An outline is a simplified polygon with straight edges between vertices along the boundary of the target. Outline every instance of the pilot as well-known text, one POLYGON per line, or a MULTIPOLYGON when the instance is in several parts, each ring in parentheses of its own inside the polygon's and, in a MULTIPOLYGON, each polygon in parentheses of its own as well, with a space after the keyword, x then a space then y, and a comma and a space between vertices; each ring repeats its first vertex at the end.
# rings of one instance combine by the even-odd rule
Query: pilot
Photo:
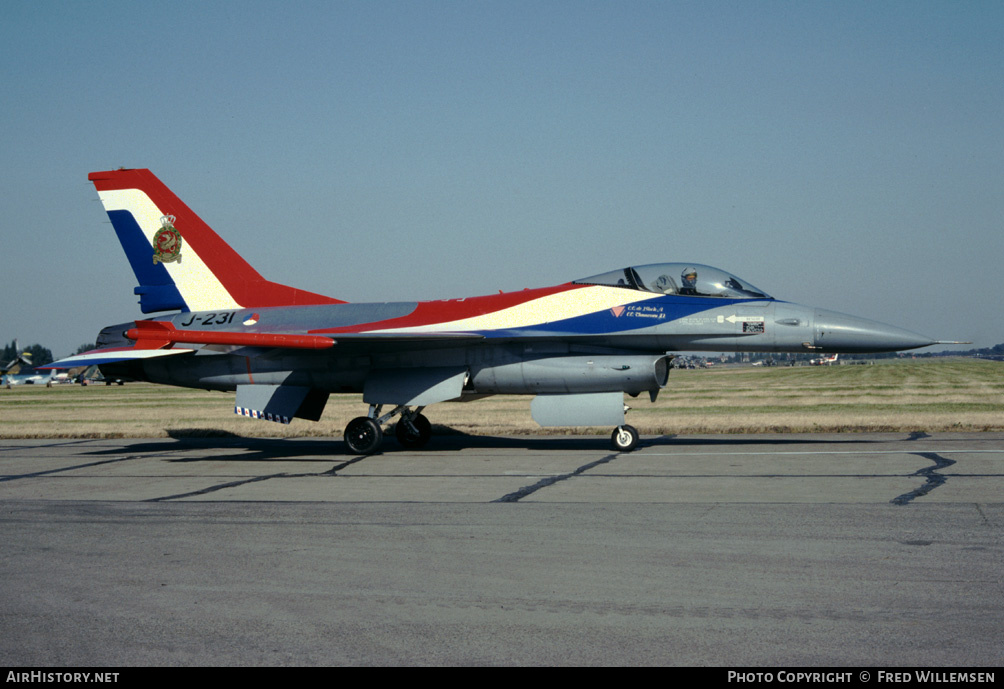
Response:
POLYGON ((697 295, 698 293, 696 288, 697 278, 698 277, 696 268, 691 267, 686 267, 681 274, 682 286, 678 293, 685 295, 697 295))

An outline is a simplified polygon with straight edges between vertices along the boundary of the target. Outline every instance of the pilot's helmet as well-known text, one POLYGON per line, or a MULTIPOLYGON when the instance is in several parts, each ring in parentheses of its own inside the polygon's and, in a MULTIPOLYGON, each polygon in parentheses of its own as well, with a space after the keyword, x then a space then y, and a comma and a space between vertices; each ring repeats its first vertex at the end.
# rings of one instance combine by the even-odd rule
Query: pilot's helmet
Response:
POLYGON ((692 267, 688 267, 683 270, 681 276, 683 284, 689 287, 693 287, 696 283, 697 279, 697 270, 692 267))

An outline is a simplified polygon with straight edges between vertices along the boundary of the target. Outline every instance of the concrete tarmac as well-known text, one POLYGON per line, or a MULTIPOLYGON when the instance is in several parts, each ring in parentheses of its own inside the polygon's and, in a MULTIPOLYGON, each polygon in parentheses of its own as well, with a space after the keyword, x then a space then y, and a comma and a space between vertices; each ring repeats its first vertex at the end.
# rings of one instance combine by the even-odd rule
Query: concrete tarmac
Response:
POLYGON ((260 665, 445 665, 998 666, 1004 663, 1004 531, 1004 434, 879 434, 647 437, 633 454, 612 453, 607 437, 435 438, 424 451, 406 451, 387 439, 382 455, 352 457, 339 439, 0 440, 0 663, 7 666, 260 665))

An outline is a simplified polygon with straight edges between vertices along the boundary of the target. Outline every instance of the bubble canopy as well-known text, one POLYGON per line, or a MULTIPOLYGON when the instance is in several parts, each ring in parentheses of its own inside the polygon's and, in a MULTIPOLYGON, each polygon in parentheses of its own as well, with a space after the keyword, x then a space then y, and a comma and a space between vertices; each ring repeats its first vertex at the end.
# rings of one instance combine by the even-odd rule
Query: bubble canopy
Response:
POLYGON ((745 299, 773 299, 769 295, 751 284, 717 268, 700 264, 688 263, 660 263, 629 267, 573 281, 575 284, 606 285, 660 294, 745 299))

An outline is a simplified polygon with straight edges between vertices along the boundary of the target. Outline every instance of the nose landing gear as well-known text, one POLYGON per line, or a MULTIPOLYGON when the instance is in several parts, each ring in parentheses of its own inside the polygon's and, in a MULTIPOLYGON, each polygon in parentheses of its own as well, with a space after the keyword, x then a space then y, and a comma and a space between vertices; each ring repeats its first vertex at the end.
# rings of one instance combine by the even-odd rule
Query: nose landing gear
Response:
POLYGON ((639 439, 639 433, 633 426, 625 424, 614 429, 611 438, 613 449, 619 452, 630 452, 637 446, 639 439))

